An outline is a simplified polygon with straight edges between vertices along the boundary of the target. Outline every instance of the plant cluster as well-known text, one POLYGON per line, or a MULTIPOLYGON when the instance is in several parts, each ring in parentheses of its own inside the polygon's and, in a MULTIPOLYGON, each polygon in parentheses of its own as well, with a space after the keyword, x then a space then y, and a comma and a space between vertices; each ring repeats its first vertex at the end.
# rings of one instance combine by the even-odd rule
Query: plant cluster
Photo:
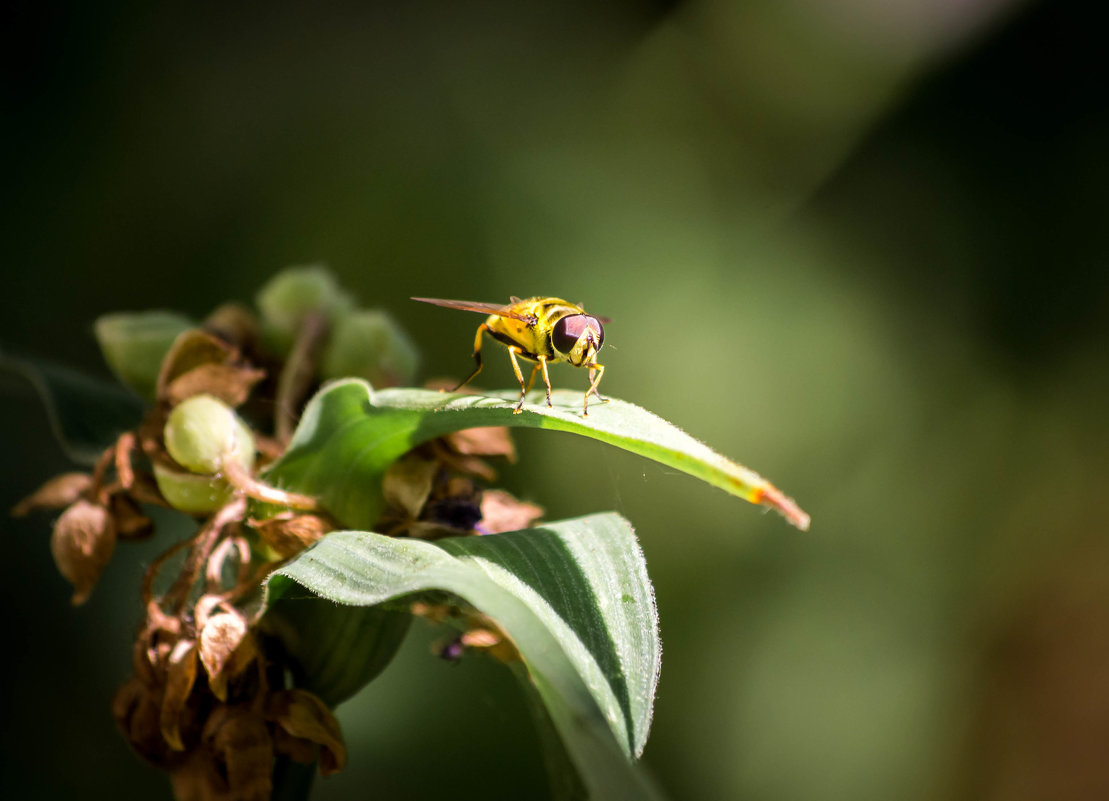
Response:
MULTIPOLYGON (((277 275, 257 296, 257 313, 237 304, 222 306, 200 323, 166 312, 106 316, 96 324, 101 347, 116 376, 147 401, 140 420, 113 435, 88 472, 67 473, 48 482, 14 510, 61 509, 50 545, 60 572, 74 585, 74 604, 87 601, 118 543, 153 536, 152 506, 166 507, 196 519, 196 533, 170 545, 148 567, 138 594, 142 618, 132 651, 134 675, 116 694, 112 709, 121 730, 139 756, 169 772, 178 799, 268 799, 294 763, 316 765, 323 776, 342 769, 348 755, 332 708, 378 674, 396 651, 413 616, 454 627, 438 653, 451 660, 478 648, 513 666, 531 692, 539 720, 553 724, 552 786, 565 798, 619 792, 625 797, 650 797, 655 791, 633 766, 647 736, 658 671, 657 617, 643 559, 629 524, 611 513, 536 527, 543 509, 487 485, 497 477, 489 458, 516 459, 507 425, 546 427, 590 436, 677 467, 744 498, 776 508, 802 529, 808 517, 771 485, 639 408, 616 400, 585 420, 568 405, 530 406, 516 416, 510 398, 399 388, 414 379, 418 357, 410 340, 384 312, 359 309, 324 269, 303 267, 277 275)), ((64 381, 42 380, 48 392, 64 392, 64 381)))

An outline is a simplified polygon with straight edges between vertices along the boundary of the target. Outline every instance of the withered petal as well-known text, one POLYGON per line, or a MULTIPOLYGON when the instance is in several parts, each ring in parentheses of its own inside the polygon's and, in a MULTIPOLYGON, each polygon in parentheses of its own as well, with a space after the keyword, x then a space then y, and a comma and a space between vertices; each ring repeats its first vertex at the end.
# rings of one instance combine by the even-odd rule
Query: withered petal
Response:
POLYGON ((489 482, 494 481, 498 475, 496 470, 480 457, 467 455, 456 454, 448 448, 444 448, 440 451, 436 451, 436 455, 443 463, 448 468, 466 475, 473 476, 489 482))
POLYGON ((179 765, 171 769, 170 777, 174 801, 237 801, 231 792, 227 779, 221 772, 216 757, 204 749, 194 749, 186 754, 179 765))
POLYGON ((276 692, 270 698, 267 707, 267 718, 277 724, 290 735, 318 744, 321 748, 319 764, 320 775, 326 776, 337 772, 345 766, 347 755, 339 723, 330 710, 318 696, 302 689, 292 689, 276 692))
POLYGON ((259 337, 259 323, 253 312, 242 303, 230 302, 221 305, 211 312, 203 323, 204 330, 222 341, 249 353, 256 349, 259 337))
POLYGON ((410 610, 413 615, 426 618, 428 620, 435 623, 442 623, 454 616, 458 613, 457 607, 446 604, 434 604, 423 601, 415 601, 410 606, 410 610))
POLYGON ((221 701, 227 701, 227 683, 243 672, 256 656, 256 650, 246 619, 237 612, 220 612, 207 618, 200 630, 198 644, 200 659, 209 677, 209 685, 214 695, 221 701))
POLYGON ((59 570, 74 586, 73 604, 78 605, 85 602, 110 559, 115 547, 116 533, 113 518, 105 507, 81 499, 72 504, 55 523, 51 539, 51 551, 59 570))
POLYGON ((386 471, 383 482, 383 494, 389 505, 400 510, 412 518, 417 518, 431 492, 433 480, 439 467, 435 462, 413 457, 407 457, 394 462, 386 471))
POLYGON ((255 385, 265 377, 265 371, 259 369, 222 364, 202 364, 174 378, 165 388, 164 399, 172 405, 176 405, 188 398, 200 394, 207 394, 217 397, 233 407, 239 406, 246 401, 255 385))
POLYGON ((280 557, 285 558, 293 556, 318 540, 327 533, 335 528, 326 517, 309 513, 301 514, 290 512, 284 512, 272 518, 264 520, 250 520, 249 524, 280 557))
POLYGON ((112 702, 112 712, 118 726, 127 741, 139 756, 156 766, 165 768, 176 759, 177 755, 170 751, 163 736, 160 723, 160 705, 156 692, 139 679, 133 678, 116 692, 112 702))
POLYGON ((45 483, 31 494, 23 499, 10 511, 14 517, 22 517, 34 511, 67 507, 77 501, 92 485, 92 476, 85 473, 72 472, 56 476, 45 483))
POLYGON ((153 522, 151 518, 144 514, 136 501, 128 493, 116 492, 109 497, 109 509, 114 519, 117 535, 121 539, 134 540, 147 538, 153 534, 153 522))
POLYGON ((493 534, 519 530, 529 527, 544 515, 544 509, 536 504, 519 500, 506 491, 494 489, 484 491, 481 503, 482 520, 479 529, 483 533, 493 534))
POLYGON ((289 734, 284 728, 278 726, 273 729, 274 746, 275 752, 283 755, 296 762, 307 764, 316 762, 320 749, 316 743, 289 734))
POLYGON ((216 337, 197 328, 183 332, 178 336, 161 364, 157 385, 157 396, 160 401, 168 401, 168 388, 175 379, 202 365, 233 365, 239 360, 239 354, 237 349, 216 337))
POLYGON ((272 776, 274 752, 273 740, 265 720, 262 715, 244 706, 229 707, 223 705, 214 710, 205 725, 202 737, 208 750, 223 766, 223 773, 227 778, 229 798, 239 801, 269 801, 272 791, 272 776))
POLYGON ((186 706, 197 676, 197 659, 195 643, 187 640, 180 640, 172 650, 169 657, 166 674, 166 684, 159 718, 162 735, 168 745, 175 750, 185 750, 185 745, 181 736, 182 721, 185 716, 186 706))
POLYGON ((478 456, 502 456, 511 462, 515 462, 517 457, 516 449, 508 428, 504 426, 494 426, 489 427, 465 429, 447 434, 444 438, 453 451, 461 455, 478 456))
POLYGON ((491 629, 485 628, 475 628, 465 631, 461 636, 461 641, 465 646, 473 648, 489 648, 502 642, 504 638, 497 632, 491 629))
POLYGON ((513 641, 488 618, 484 615, 478 613, 467 616, 467 630, 460 635, 459 640, 465 647, 479 650, 506 664, 520 661, 520 655, 513 641))

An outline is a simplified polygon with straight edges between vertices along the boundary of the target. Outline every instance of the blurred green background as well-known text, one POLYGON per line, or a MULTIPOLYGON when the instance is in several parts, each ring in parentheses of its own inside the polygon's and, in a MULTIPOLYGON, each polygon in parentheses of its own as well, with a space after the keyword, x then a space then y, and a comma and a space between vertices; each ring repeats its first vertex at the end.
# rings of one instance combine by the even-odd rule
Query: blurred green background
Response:
MULTIPOLYGON (((106 376, 90 328, 101 312, 166 307, 201 316, 223 299, 248 299, 277 268, 324 260, 365 305, 387 307, 424 348, 423 378, 463 375, 477 318, 409 302, 412 295, 494 301, 535 294, 563 295, 615 320, 607 329, 605 391, 645 406, 769 477, 813 515, 809 534, 684 476, 569 435, 522 432, 520 464, 502 475, 508 488, 547 507, 550 520, 613 508, 635 522, 657 591, 665 653, 654 727, 643 761, 675 799, 1107 799, 1109 791, 1109 541, 1105 536, 1109 471, 1109 280, 1105 224, 1109 203, 1109 96, 1096 66, 1105 49, 1092 4, 849 0, 414 3, 180 7, 139 3, 16 3, 3 26, 3 342, 106 376)), ((108 700, 128 673, 139 575, 167 540, 121 549, 89 604, 74 611, 48 552, 48 519, 3 520, 5 632, 0 751, 6 798, 169 797, 166 779, 134 758, 113 728, 108 700)), ((345 773, 317 784, 317 799, 543 798, 542 769, 519 689, 499 665, 473 658, 452 669, 428 655, 436 631, 418 625, 396 664, 340 712, 353 758, 345 773)), ((3 508, 67 465, 29 388, 0 377, 3 508)), ((511 387, 509 365, 494 358, 482 379, 488 387, 511 387)), ((584 387, 584 374, 560 367, 555 384, 584 387)))

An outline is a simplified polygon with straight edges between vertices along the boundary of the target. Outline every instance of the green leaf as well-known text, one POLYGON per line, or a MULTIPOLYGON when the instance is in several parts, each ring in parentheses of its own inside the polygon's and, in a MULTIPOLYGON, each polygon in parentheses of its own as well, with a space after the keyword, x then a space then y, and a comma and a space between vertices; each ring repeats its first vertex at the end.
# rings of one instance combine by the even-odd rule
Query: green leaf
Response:
POLYGON ((267 585, 267 603, 296 595, 296 584, 334 602, 359 606, 372 606, 431 591, 445 592, 496 620, 519 651, 530 687, 539 697, 571 761, 593 798, 653 798, 656 792, 628 757, 641 751, 647 737, 659 667, 657 614, 644 560, 629 522, 610 512, 507 534, 426 541, 389 537, 367 532, 333 532, 272 575, 267 585))
POLYGON ((400 648, 411 622, 411 615, 406 611, 397 611, 374 607, 341 606, 311 593, 289 593, 267 608, 262 625, 266 632, 280 641, 285 653, 296 667, 295 684, 314 693, 331 707, 349 698, 384 670, 400 648))
POLYGON ((521 413, 513 414, 515 392, 487 396, 443 393, 420 389, 390 389, 373 392, 363 380, 345 379, 326 386, 310 401, 285 455, 267 471, 267 479, 279 486, 315 496, 347 527, 367 529, 374 527, 383 509, 382 478, 387 466, 416 445, 457 430, 489 426, 533 427, 564 431, 600 440, 695 476, 738 497, 776 509, 798 528, 807 529, 810 519, 796 504, 759 475, 719 454, 661 418, 631 403, 618 400, 592 406, 588 418, 581 414, 582 393, 565 390, 552 393, 553 408, 534 403, 525 404, 521 413))
POLYGON ((95 322, 95 334, 106 361, 119 380, 147 400, 154 400, 157 381, 162 362, 178 335, 196 325, 192 320, 182 315, 165 311, 149 311, 136 313, 115 313, 102 316, 95 322))
POLYGON ((47 361, 29 358, 19 358, 0 352, 0 366, 18 374, 31 383, 45 406, 52 431, 68 457, 77 463, 92 466, 107 447, 112 445, 120 433, 136 426, 142 420, 143 408, 141 402, 130 393, 112 383, 93 378, 47 361))

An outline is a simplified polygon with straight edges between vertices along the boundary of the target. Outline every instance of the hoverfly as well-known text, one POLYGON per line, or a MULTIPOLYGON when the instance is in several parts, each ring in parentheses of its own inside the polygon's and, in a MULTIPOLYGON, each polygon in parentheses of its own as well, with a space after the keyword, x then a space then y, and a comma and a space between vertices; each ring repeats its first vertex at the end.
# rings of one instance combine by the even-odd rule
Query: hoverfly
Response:
POLYGON ((588 416, 588 398, 592 393, 602 402, 606 402, 597 389, 604 372, 604 366, 595 360, 604 339, 603 323, 609 319, 587 314, 580 304, 573 304, 559 298, 537 297, 522 300, 513 296, 508 305, 428 298, 411 299, 450 308, 488 314, 487 320, 478 327, 474 343, 475 370, 454 389, 464 387, 481 372, 483 365, 481 351, 484 333, 488 333, 507 347, 514 372, 521 388, 521 397, 513 413, 520 413, 526 395, 534 382, 537 373, 541 371, 546 388, 547 406, 553 406, 550 399, 551 387, 548 372, 548 363, 566 362, 574 366, 588 368, 591 383, 584 397, 584 414, 588 416), (529 380, 525 382, 516 356, 535 362, 529 380))

